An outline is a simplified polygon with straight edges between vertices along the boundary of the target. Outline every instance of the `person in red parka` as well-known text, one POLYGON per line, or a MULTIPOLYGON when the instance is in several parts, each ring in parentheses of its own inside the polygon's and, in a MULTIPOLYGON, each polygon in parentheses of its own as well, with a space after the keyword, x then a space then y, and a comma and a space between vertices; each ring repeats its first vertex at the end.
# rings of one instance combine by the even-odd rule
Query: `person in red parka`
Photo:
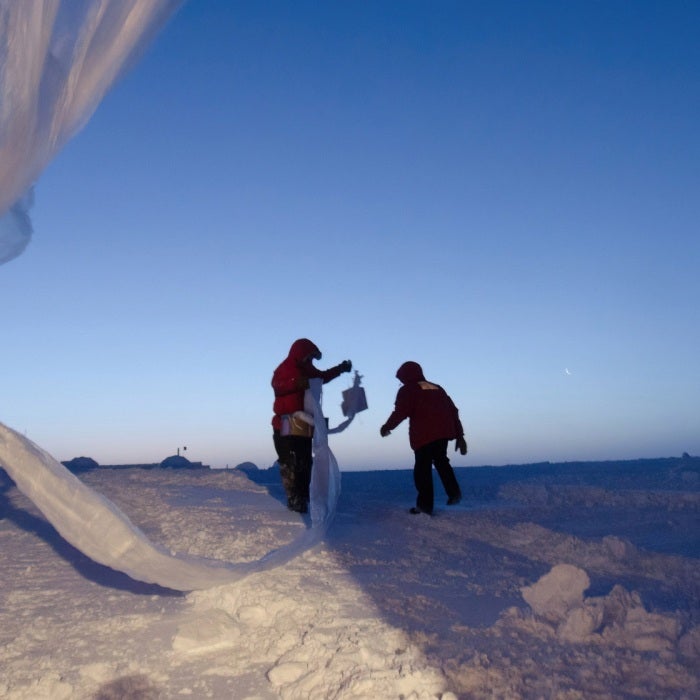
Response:
POLYGON ((409 443, 415 454, 414 473, 414 482, 418 493, 415 507, 410 509, 411 513, 425 513, 432 515, 434 503, 432 468, 434 464, 448 497, 447 505, 455 505, 461 501, 461 490, 447 456, 448 440, 456 439, 456 449, 463 455, 467 453, 467 445, 457 408, 450 397, 442 387, 425 379, 421 366, 417 362, 408 361, 401 365, 395 376, 404 384, 397 393, 394 410, 380 430, 381 437, 385 437, 405 419, 409 418, 409 443))
POLYGON ((274 371, 271 383, 274 392, 273 417, 272 421, 274 446, 277 453, 281 478, 287 497, 288 509, 303 513, 308 512, 309 492, 312 464, 312 447, 313 425, 308 415, 304 413, 304 394, 309 385, 309 379, 320 378, 325 383, 352 369, 352 362, 346 360, 328 370, 320 370, 313 365, 313 360, 320 360, 323 354, 310 339, 302 338, 293 342, 287 357, 274 371))

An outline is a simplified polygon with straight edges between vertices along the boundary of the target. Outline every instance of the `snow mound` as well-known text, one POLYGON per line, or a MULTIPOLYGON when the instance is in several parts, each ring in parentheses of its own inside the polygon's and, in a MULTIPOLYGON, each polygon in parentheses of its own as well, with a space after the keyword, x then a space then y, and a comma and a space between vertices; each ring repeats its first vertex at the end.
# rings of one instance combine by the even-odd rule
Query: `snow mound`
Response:
MULTIPOLYGON (((630 592, 616 584, 607 596, 584 598, 584 593, 590 585, 588 574, 576 566, 562 564, 555 566, 534 584, 521 589, 523 597, 537 618, 555 628, 557 637, 562 641, 583 643, 588 642, 605 643, 638 651, 670 651, 678 645, 681 639, 681 628, 678 620, 672 616, 647 612, 638 593, 630 592)), ((684 637, 682 646, 688 656, 697 651, 695 646, 698 640, 697 627, 693 627, 684 637)))
MULTIPOLYGON (((254 665, 261 666, 270 685, 279 696, 285 698, 313 698, 346 697, 350 698, 403 697, 418 700, 456 700, 456 696, 448 690, 449 683, 444 673, 428 665, 419 646, 402 630, 394 628, 372 612, 365 594, 349 580, 344 580, 343 596, 329 596, 322 580, 309 575, 302 567, 286 571, 283 579, 271 580, 252 577, 239 586, 227 586, 191 594, 187 597, 192 604, 191 620, 179 626, 171 646, 178 657, 200 656, 229 645, 236 646, 235 660, 227 656, 229 665, 235 662, 234 672, 242 672, 254 665)), ((327 562, 322 553, 306 563, 309 569, 323 569, 327 562)), ((213 666, 209 673, 218 673, 213 666)))
POLYGON ((533 585, 522 589, 523 597, 537 615, 545 619, 556 622, 566 617, 568 611, 581 606, 583 602, 583 593, 590 585, 590 580, 586 572, 579 568, 569 564, 561 564, 553 567, 550 572, 533 585))

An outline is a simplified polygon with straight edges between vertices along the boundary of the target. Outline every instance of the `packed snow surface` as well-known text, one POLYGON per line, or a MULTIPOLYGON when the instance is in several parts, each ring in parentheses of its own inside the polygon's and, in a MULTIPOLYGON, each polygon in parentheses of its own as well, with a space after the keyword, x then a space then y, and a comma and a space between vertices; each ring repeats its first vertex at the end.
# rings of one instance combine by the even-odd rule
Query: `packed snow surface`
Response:
MULTIPOLYGON (((410 471, 344 472, 335 520, 321 543, 277 568, 252 574, 236 582, 186 594, 142 582, 88 559, 63 539, 28 498, 0 470, 0 546, 3 556, 3 585, 0 590, 0 697, 8 700, 140 698, 438 698, 448 700, 459 698, 700 698, 700 623, 699 459, 685 459, 456 469, 465 497, 459 506, 444 507, 438 479, 436 516, 408 514, 415 497, 410 471)), ((278 471, 248 467, 229 471, 98 468, 79 475, 81 482, 110 501, 156 546, 197 557, 251 563, 311 530, 311 519, 286 510, 278 471)))

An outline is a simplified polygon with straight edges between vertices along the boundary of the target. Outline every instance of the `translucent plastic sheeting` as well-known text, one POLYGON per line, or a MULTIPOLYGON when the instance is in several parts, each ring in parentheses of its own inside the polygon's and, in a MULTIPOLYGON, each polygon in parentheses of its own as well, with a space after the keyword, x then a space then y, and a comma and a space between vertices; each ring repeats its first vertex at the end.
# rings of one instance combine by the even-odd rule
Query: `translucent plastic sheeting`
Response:
POLYGON ((67 469, 37 445, 0 422, 0 467, 4 468, 20 490, 34 503, 64 539, 94 561, 127 574, 134 579, 182 591, 208 588, 236 581, 246 576, 282 565, 321 541, 334 515, 340 491, 340 474, 337 462, 328 444, 325 418, 321 409, 321 380, 312 380, 311 394, 314 417, 314 459, 310 492, 311 527, 305 530, 293 541, 253 562, 235 563, 176 554, 149 540, 116 505, 84 484, 67 469))
POLYGON ((51 159, 88 120, 105 94, 115 81, 141 54, 159 28, 183 0, 0 0, 0 218, 0 265, 21 254, 29 241, 32 231, 28 210, 31 203, 31 187, 51 159))

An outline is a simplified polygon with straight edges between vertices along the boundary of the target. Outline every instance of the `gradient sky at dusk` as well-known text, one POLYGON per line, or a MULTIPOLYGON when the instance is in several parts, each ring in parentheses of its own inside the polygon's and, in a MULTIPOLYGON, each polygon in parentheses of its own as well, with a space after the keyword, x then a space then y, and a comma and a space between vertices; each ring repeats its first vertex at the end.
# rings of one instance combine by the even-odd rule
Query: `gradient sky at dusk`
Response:
MULTIPOLYGON (((1 421, 25 434, 60 460, 89 455, 102 464, 158 461, 186 445, 188 458, 221 467, 251 460, 263 468, 273 463, 270 377, 295 338, 309 336, 323 351, 322 369, 349 357, 362 375, 370 407, 330 443, 343 469, 412 465, 405 427, 382 440, 377 432, 394 405, 397 366, 409 359, 422 363, 427 378, 443 385, 459 407, 471 449, 455 466, 700 454, 700 128, 700 4, 689 2, 511 2, 443 1, 303 2, 186 2, 139 62, 107 96, 90 122, 51 163, 35 187, 34 238, 23 255, 0 268, 3 315, 1 421)), ((332 425, 340 421, 340 393, 351 381, 348 374, 326 386, 324 401, 332 425)))

